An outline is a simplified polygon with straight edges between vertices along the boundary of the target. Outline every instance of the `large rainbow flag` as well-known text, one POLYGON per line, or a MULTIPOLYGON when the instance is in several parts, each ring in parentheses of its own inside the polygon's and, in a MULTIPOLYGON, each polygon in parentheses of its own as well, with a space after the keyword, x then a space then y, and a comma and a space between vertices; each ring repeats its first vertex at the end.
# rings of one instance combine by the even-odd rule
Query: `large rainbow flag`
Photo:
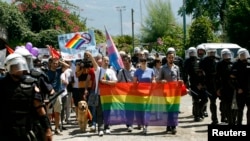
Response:
POLYGON ((81 47, 81 45, 87 42, 87 40, 86 39, 82 37, 83 36, 78 33, 76 33, 75 36, 68 41, 65 46, 67 48, 77 49, 81 47))
POLYGON ((124 124, 124 125, 128 124, 162 126, 178 126, 178 118, 181 96, 181 89, 182 85, 177 82, 170 82, 165 84, 159 83, 153 84, 155 83, 141 83, 137 84, 129 83, 118 83, 113 86, 108 85, 100 84, 100 89, 101 101, 104 114, 104 122, 111 125, 120 124, 124 124))

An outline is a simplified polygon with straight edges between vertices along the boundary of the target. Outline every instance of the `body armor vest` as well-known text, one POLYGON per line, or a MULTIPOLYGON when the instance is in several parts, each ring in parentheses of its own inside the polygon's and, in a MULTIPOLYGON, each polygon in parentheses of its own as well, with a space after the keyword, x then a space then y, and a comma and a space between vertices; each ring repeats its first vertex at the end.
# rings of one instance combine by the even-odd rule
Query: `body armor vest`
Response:
POLYGON ((33 105, 34 99, 34 85, 33 81, 32 83, 21 83, 14 88, 16 89, 13 89, 13 87, 8 88, 4 91, 7 98, 6 100, 8 104, 6 114, 6 122, 7 130, 15 136, 27 136, 28 133, 32 130, 34 118, 35 116, 34 114, 35 110, 33 105))

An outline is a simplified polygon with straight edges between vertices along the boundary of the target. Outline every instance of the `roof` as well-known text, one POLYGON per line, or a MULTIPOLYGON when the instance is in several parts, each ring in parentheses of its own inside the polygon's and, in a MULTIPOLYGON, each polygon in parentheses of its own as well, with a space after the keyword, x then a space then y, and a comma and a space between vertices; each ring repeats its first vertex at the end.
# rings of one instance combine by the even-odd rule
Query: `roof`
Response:
POLYGON ((200 46, 204 46, 206 50, 207 47, 219 49, 228 48, 228 49, 233 48, 241 48, 238 44, 230 43, 204 43, 200 44, 196 47, 200 46))

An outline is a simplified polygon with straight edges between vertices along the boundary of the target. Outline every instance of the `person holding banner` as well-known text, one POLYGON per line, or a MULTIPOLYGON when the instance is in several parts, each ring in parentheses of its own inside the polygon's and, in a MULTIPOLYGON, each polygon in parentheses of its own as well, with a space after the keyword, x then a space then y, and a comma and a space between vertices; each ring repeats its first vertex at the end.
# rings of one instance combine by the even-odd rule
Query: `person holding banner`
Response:
POLYGON ((92 63, 95 70, 95 93, 100 96, 99 97, 98 100, 99 100, 97 105, 96 108, 96 118, 98 126, 98 132, 99 136, 103 136, 105 134, 103 133, 109 134, 111 133, 108 121, 109 121, 107 118, 109 117, 109 113, 103 113, 101 100, 100 95, 99 85, 113 85, 117 83, 117 79, 116 74, 113 69, 109 68, 109 61, 110 61, 108 56, 104 56, 103 58, 102 65, 100 68, 97 63, 90 53, 88 53, 92 63), (106 117, 106 120, 105 118, 106 117))
MULTIPOLYGON (((119 82, 123 82, 128 83, 133 82, 133 80, 134 74, 136 70, 133 66, 131 62, 131 58, 127 55, 123 55, 125 56, 122 56, 122 60, 124 65, 124 68, 119 71, 117 75, 118 81, 119 82)), ((134 117, 134 113, 133 113, 134 111, 130 112, 128 112, 126 113, 127 123, 127 130, 128 132, 132 132, 133 129, 132 124, 134 123, 132 123, 134 119, 131 117, 134 117)))
MULTIPOLYGON (((143 83, 154 83, 156 82, 155 78, 155 74, 154 70, 148 67, 147 66, 147 59, 144 57, 143 57, 139 60, 141 67, 136 70, 134 74, 133 81, 135 86, 139 86, 136 84, 140 84, 140 82, 143 86, 143 83)), ((143 114, 137 114, 136 117, 139 125, 138 125, 140 129, 140 126, 143 126, 143 134, 147 134, 148 121, 149 121, 150 116, 148 112, 145 111, 141 113, 143 114)), ((143 99, 143 101, 147 101, 147 97, 146 99, 143 99)))
MULTIPOLYGON (((166 54, 166 59, 167 61, 165 65, 164 64, 160 71, 159 81, 163 83, 171 82, 176 81, 180 81, 182 84, 183 82, 184 81, 180 80, 180 71, 178 66, 174 64, 175 52, 173 51, 168 51, 166 54)), ((176 115, 168 114, 167 128, 166 130, 167 134, 168 132, 172 132, 172 134, 176 134, 176 127, 178 123, 178 120, 173 116, 177 116, 176 115)))

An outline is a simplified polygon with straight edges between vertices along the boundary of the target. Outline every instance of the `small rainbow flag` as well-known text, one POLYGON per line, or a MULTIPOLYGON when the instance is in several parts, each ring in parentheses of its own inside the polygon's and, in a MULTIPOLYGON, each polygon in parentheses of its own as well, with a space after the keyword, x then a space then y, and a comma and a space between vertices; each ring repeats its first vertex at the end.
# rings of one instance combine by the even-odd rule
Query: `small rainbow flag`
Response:
POLYGON ((137 124, 142 125, 165 126, 178 126, 178 117, 180 105, 181 96, 181 88, 182 86, 177 83, 179 82, 169 82, 164 84, 162 83, 141 83, 137 84, 131 83, 118 83, 112 86, 100 84, 100 91, 101 101, 104 117, 104 123, 111 125, 124 124, 137 124))
POLYGON ((76 33, 73 38, 72 38, 67 42, 65 46, 66 48, 77 49, 83 44, 87 41, 78 33, 76 33))
POLYGON ((110 80, 109 76, 106 74, 105 74, 102 79, 106 80, 110 80))

